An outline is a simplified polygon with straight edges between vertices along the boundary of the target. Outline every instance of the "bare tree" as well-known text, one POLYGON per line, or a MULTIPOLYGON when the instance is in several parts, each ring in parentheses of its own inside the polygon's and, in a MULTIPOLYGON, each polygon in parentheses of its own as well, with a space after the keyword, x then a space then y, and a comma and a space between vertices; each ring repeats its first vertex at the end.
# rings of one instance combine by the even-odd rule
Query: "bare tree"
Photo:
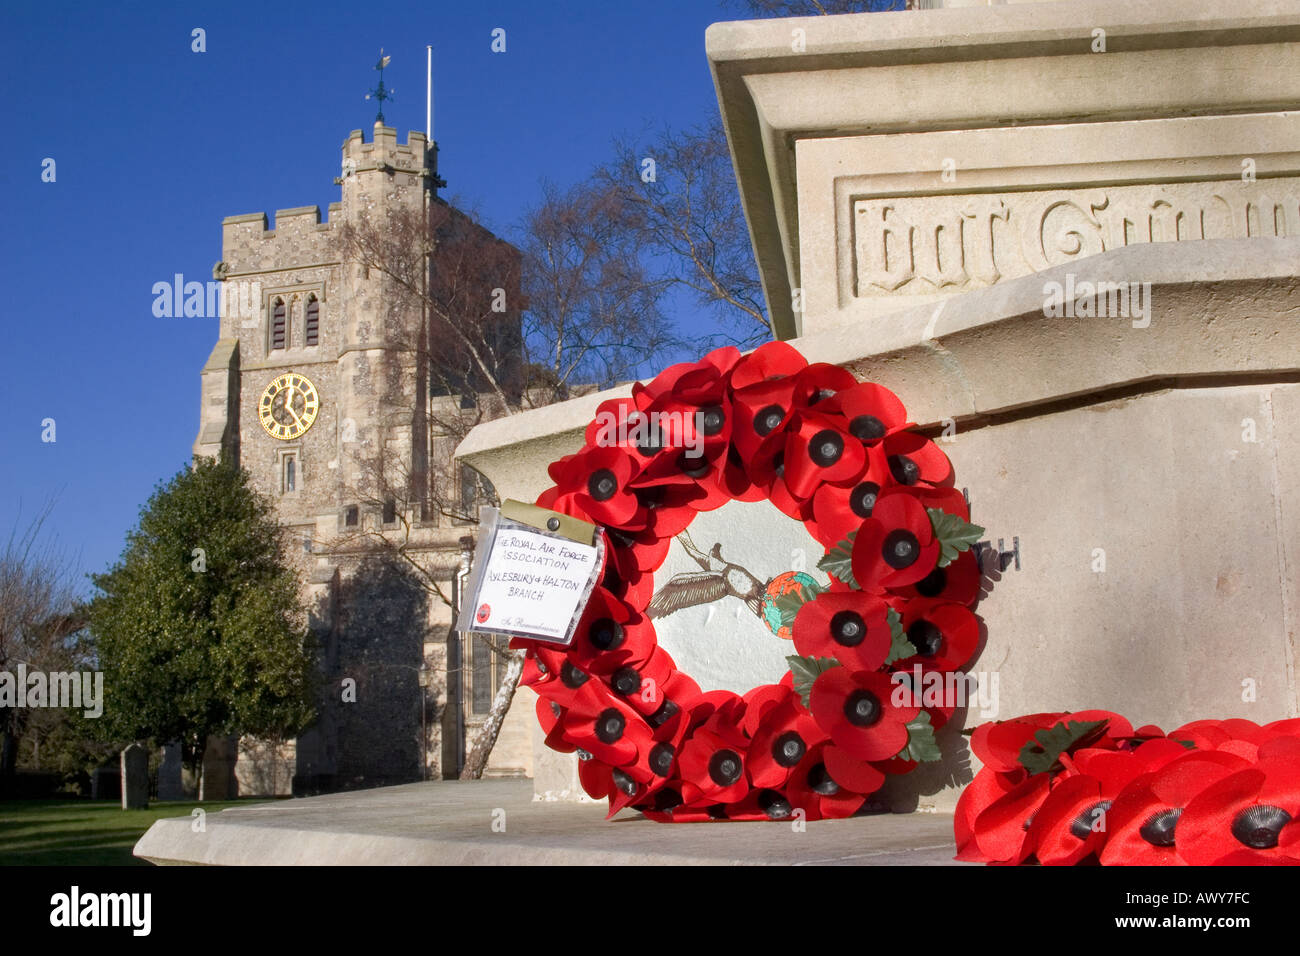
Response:
MULTIPOLYGON (((85 621, 72 584, 73 565, 43 532, 54 505, 51 501, 24 528, 17 520, 0 554, 0 670, 11 670, 20 662, 30 670, 62 670, 77 660, 78 652, 69 639, 83 629, 85 621)), ((19 741, 35 716, 28 708, 4 707, 0 712, 3 742, 0 746, 0 775, 11 775, 16 771, 19 741)))
POLYGON ((719 118, 682 132, 665 129, 643 144, 625 138, 614 144, 615 159, 595 172, 595 181, 619 196, 620 228, 625 234, 622 241, 639 249, 652 265, 654 278, 669 288, 685 290, 694 303, 718 320, 720 330, 708 344, 728 343, 751 347, 771 337, 770 327, 725 135, 719 118))

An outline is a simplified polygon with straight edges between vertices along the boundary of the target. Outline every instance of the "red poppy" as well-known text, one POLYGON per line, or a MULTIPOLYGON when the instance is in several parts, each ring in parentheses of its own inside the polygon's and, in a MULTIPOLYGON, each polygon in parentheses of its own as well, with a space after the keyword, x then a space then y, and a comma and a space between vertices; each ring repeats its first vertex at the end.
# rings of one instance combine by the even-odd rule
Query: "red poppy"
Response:
POLYGON ((606 672, 610 689, 621 699, 639 713, 648 716, 656 712, 661 705, 661 690, 675 670, 671 656, 660 647, 655 646, 646 662, 625 665, 616 670, 606 672))
POLYGON ((870 517, 865 520, 854 540, 852 555, 852 570, 858 586, 866 590, 878 588, 897 588, 922 580, 934 570, 938 561, 940 546, 934 535, 931 521, 922 504, 911 494, 901 490, 885 492, 878 496, 870 517))
POLYGON ((1025 773, 1020 761, 1020 753, 1039 731, 1052 727, 1067 715, 1056 713, 1046 713, 1021 716, 1004 721, 991 722, 979 725, 972 733, 970 740, 971 749, 985 767, 999 773, 1025 773))
POLYGON ((742 461, 750 463, 766 443, 778 446, 770 453, 774 455, 784 446, 782 436, 792 417, 794 379, 774 379, 758 382, 745 388, 736 390, 733 395, 732 445, 742 461))
POLYGON ((968 608, 958 603, 917 598, 904 603, 901 618, 901 625, 909 641, 917 650, 916 655, 896 662, 894 666, 900 670, 907 670, 917 662, 935 670, 954 671, 966 665, 975 653, 980 640, 978 619, 968 608))
POLYGON ((608 674, 622 667, 638 665, 647 660, 655 647, 655 635, 652 623, 605 588, 597 586, 589 600, 577 627, 568 652, 568 660, 573 665, 595 674, 608 674))
POLYGON ((853 768, 852 778, 856 786, 850 785, 847 779, 831 766, 827 758, 828 752, 843 753, 828 742, 812 746, 801 762, 792 770, 785 789, 792 806, 803 810, 807 820, 846 818, 857 812, 866 800, 867 795, 882 785, 885 777, 870 764, 850 758, 844 764, 853 768))
POLYGON ((1213 751, 1184 751, 1184 755, 1136 779, 1126 787, 1115 801, 1108 816, 1109 837, 1101 853, 1102 865, 1186 865, 1176 851, 1177 825, 1187 803, 1208 786, 1249 765, 1242 758, 1213 751))
POLYGON ((610 564, 615 565, 613 576, 621 578, 633 576, 642 571, 655 571, 661 566, 671 545, 671 536, 665 537, 656 536, 648 529, 633 533, 625 532, 615 528, 602 528, 606 538, 606 569, 608 573, 610 564))
POLYGON ((792 495, 799 499, 807 499, 824 483, 836 483, 848 481, 860 475, 866 463, 866 454, 861 445, 839 427, 839 423, 834 418, 811 411, 802 411, 795 417, 786 433, 783 455, 783 477, 792 495))
POLYGON ((652 728, 657 740, 669 740, 676 732, 679 724, 690 730, 691 719, 704 695, 695 681, 686 674, 673 669, 661 685, 643 688, 643 694, 649 697, 649 703, 658 705, 647 716, 647 720, 652 728))
POLYGON ((564 735, 569 742, 613 767, 621 767, 635 763, 646 755, 653 744, 650 728, 644 719, 597 681, 590 681, 584 685, 562 717, 564 735))
POLYGON ((786 481, 785 455, 786 437, 785 432, 776 432, 769 436, 753 453, 748 466, 748 474, 753 487, 761 489, 764 498, 789 517, 801 521, 806 520, 808 513, 808 501, 794 495, 786 481))
POLYGON ((842 666, 823 671, 814 681, 810 696, 810 709, 818 724, 829 733, 836 745, 860 760, 886 760, 898 754, 907 744, 909 736, 906 725, 917 716, 919 708, 912 706, 897 707, 891 700, 894 687, 887 675, 877 672, 853 672, 842 666))
POLYGON ((1300 865, 1295 842, 1300 816, 1300 763, 1292 759, 1262 760, 1252 768, 1238 771, 1209 785, 1189 801, 1178 821, 1176 846, 1181 857, 1191 865, 1248 865, 1267 864, 1300 865))
POLYGON ((881 598, 858 591, 823 592, 798 610, 792 629, 793 642, 799 655, 823 658, 834 658, 851 671, 874 671, 882 666, 889 654, 892 638, 888 617, 889 607, 881 598))
POLYGON ((747 742, 741 734, 728 732, 718 725, 726 723, 711 718, 704 725, 694 730, 683 743, 678 756, 678 766, 682 781, 682 795, 685 803, 694 806, 716 803, 728 803, 740 800, 750 790, 745 764, 747 742))
POLYGON ((870 517, 881 491, 893 484, 883 453, 878 448, 864 447, 865 460, 862 470, 840 484, 826 483, 817 488, 811 499, 812 519, 805 522, 810 534, 826 548, 832 548, 859 530, 864 520, 870 517))
POLYGON ((887 434, 881 443, 892 476, 897 483, 904 486, 925 485, 936 486, 948 481, 952 475, 951 462, 933 441, 917 433, 904 430, 887 434))
POLYGON ((571 497, 575 505, 595 523, 630 529, 644 527, 646 517, 630 484, 639 473, 641 467, 626 450, 618 447, 589 446, 579 453, 552 466, 550 472, 561 492, 550 507, 560 511, 565 498, 571 497))
POLYGON ((858 384, 856 377, 845 368, 827 363, 814 363, 808 365, 799 372, 793 394, 793 401, 796 408, 810 408, 823 403, 841 393, 855 388, 858 384))
POLYGON ((1019 781, 1016 775, 996 772, 985 766, 961 792, 954 812, 954 834, 957 851, 955 859, 966 862, 990 863, 995 861, 981 850, 975 838, 975 821, 984 810, 1013 790, 1019 781))
POLYGON ((1171 741, 1154 740, 1135 751, 1085 749, 1062 761, 1072 762, 1079 773, 1070 775, 1053 788, 1034 818, 1031 828, 1036 857, 1043 865, 1073 865, 1101 851, 1110 833, 1109 812, 1122 790, 1136 778, 1185 752, 1179 745, 1171 741))
POLYGON ((688 527, 697 513, 697 502, 706 497, 706 493, 693 482, 688 484, 665 483, 644 487, 634 486, 634 493, 638 502, 646 510, 647 520, 645 532, 648 540, 653 539, 661 540, 670 539, 688 527))
POLYGON ((584 431, 584 443, 586 447, 620 447, 626 450, 630 449, 631 444, 623 440, 630 431, 634 430, 635 424, 644 408, 650 403, 647 397, 640 401, 633 395, 606 400, 599 405, 593 418, 584 431))
POLYGON ((981 570, 973 551, 960 552, 954 561, 945 567, 936 567, 929 575, 913 584, 898 588, 896 594, 906 598, 929 598, 939 601, 952 602, 969 607, 973 605, 980 594, 981 570))
POLYGON ((740 390, 760 382, 782 379, 796 375, 808 366, 806 359, 792 346, 782 341, 774 341, 763 345, 741 358, 734 367, 731 374, 731 384, 734 390, 740 390))
POLYGON ((898 430, 907 424, 907 416, 903 404, 894 393, 885 387, 869 383, 860 383, 853 387, 842 390, 821 405, 820 411, 839 414, 845 421, 847 431, 865 444, 872 445, 879 443, 888 433, 898 430))
POLYGON ((1016 784, 982 810, 975 818, 971 826, 975 848, 962 859, 969 859, 976 853, 988 862, 1007 864, 1019 864, 1032 855, 1035 847, 1032 829, 1033 818, 1049 795, 1053 778, 1045 773, 1028 777, 1016 784))
POLYGON ((708 353, 701 359, 701 363, 709 365, 717 369, 721 374, 729 376, 735 367, 741 360, 743 356, 739 349, 734 346, 721 346, 708 353))
POLYGON ((783 788, 791 773, 807 754, 809 748, 827 739, 827 735, 801 705, 797 696, 790 692, 785 699, 767 712, 764 719, 757 728, 746 753, 746 763, 753 786, 757 788, 783 788))

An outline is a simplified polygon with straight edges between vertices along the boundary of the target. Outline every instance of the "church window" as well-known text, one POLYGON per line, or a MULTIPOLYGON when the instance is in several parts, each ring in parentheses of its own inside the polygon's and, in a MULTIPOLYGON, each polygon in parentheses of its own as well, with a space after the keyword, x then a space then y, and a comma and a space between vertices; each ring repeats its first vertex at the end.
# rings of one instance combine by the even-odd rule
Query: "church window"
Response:
POLYGON ((355 505, 347 507, 345 514, 345 526, 350 527, 354 527, 358 525, 359 521, 359 507, 355 505))
POLYGON ((276 299, 273 305, 271 337, 271 350, 281 350, 286 348, 287 334, 287 319, 285 302, 281 299, 276 299))
POLYGON ((394 499, 390 497, 385 500, 383 506, 382 518, 384 524, 393 524, 396 520, 396 503, 394 499))
POLYGON ((474 633, 471 648, 471 714, 476 715, 484 715, 489 712, 495 689, 493 685, 493 650, 489 643, 492 638, 480 633, 474 633))
POLYGON ((296 455, 288 454, 283 457, 283 470, 282 493, 290 493, 296 491, 297 477, 297 468, 296 455))
POLYGON ((315 295, 310 295, 306 304, 305 326, 305 346, 317 346, 319 333, 319 303, 315 295))
POLYGON ((472 523, 476 520, 478 505, 491 503, 495 497, 495 490, 489 481, 473 468, 462 464, 459 471, 459 516, 454 520, 461 524, 472 523))

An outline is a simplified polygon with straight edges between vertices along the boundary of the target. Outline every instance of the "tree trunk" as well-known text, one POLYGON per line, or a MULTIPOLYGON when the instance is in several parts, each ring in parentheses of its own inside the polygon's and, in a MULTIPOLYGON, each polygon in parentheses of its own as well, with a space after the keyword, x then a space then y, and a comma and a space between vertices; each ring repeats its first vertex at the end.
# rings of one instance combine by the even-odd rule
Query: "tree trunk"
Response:
POLYGON ((526 653, 520 649, 511 657, 490 710, 471 747, 460 775, 461 780, 479 779, 482 775, 498 736, 506 714, 514 697, 523 668, 526 653))
POLYGON ((13 776, 16 772, 16 762, 18 747, 18 738, 7 726, 3 732, 3 738, 0 744, 0 775, 13 776))

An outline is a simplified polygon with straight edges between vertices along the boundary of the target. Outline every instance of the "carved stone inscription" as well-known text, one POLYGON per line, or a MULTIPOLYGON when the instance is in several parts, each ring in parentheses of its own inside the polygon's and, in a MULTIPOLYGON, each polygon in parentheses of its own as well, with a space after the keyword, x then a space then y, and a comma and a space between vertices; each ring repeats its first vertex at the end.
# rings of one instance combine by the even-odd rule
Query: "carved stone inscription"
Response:
POLYGON ((1125 186, 996 194, 855 199, 853 205, 856 296, 862 297, 968 291, 1134 243, 1223 238, 1300 236, 1300 179, 1272 179, 1248 184, 1240 181, 1125 186))

